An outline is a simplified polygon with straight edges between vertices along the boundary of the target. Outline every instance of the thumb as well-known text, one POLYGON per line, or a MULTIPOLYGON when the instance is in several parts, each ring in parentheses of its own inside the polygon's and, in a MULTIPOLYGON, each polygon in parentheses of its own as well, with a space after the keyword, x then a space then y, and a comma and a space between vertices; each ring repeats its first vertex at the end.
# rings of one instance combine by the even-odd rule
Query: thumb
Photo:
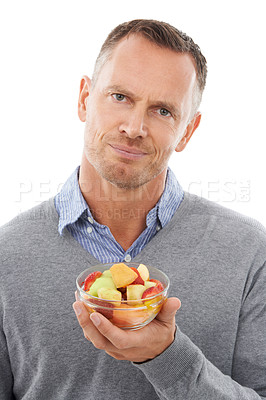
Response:
POLYGON ((181 302, 178 298, 174 297, 170 298, 168 298, 165 302, 161 310, 157 316, 156 319, 162 322, 167 323, 172 323, 173 320, 177 311, 179 310, 181 306, 181 302))

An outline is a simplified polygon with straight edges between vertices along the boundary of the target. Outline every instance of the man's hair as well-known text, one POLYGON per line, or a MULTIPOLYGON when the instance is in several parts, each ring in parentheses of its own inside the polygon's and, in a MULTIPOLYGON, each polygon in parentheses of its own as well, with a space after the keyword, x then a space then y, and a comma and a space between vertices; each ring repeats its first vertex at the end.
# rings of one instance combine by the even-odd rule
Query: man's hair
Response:
POLYGON ((136 19, 119 25, 111 31, 102 46, 96 61, 92 79, 92 85, 96 82, 97 78, 102 67, 112 56, 112 52, 120 40, 132 34, 140 34, 145 38, 161 47, 167 48, 177 52, 178 53, 187 53, 191 55, 193 59, 197 75, 197 88, 193 101, 193 114, 195 113, 201 101, 203 91, 206 83, 207 69, 207 65, 206 60, 199 47, 189 36, 167 23, 154 20, 140 19, 136 19))

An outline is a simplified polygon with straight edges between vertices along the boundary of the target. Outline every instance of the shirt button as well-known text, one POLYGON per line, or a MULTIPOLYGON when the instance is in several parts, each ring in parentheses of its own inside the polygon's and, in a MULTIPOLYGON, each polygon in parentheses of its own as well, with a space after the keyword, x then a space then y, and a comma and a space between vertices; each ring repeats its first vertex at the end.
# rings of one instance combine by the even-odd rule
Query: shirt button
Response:
POLYGON ((157 225, 156 229, 157 233, 161 228, 159 225, 157 225))
POLYGON ((131 256, 128 254, 127 254, 124 259, 126 262, 130 262, 131 260, 131 256))
POLYGON ((88 227, 87 230, 88 233, 90 234, 92 231, 93 230, 92 227, 88 227))
POLYGON ((94 220, 90 217, 88 217, 88 221, 92 224, 94 223, 94 220))

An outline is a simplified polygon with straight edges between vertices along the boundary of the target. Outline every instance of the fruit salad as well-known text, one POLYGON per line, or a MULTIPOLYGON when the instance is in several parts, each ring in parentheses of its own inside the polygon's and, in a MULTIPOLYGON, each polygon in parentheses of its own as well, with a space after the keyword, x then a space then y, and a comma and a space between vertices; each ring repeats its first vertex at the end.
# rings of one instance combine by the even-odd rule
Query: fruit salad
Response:
POLYGON ((137 329, 149 323, 157 314, 160 310, 163 304, 169 284, 168 279, 163 273, 155 268, 148 267, 143 264, 128 263, 129 265, 122 263, 106 264, 110 268, 101 267, 97 270, 93 271, 86 275, 82 275, 83 280, 78 286, 80 299, 85 303, 89 312, 99 311, 114 324, 124 329, 137 329), (154 274, 157 279, 151 278, 154 274), (153 272, 150 277, 151 270, 153 272))
POLYGON ((129 267, 123 263, 113 264, 111 268, 102 272, 96 271, 88 275, 84 282, 83 290, 87 292, 91 295, 102 299, 115 301, 116 306, 120 304, 122 300, 130 300, 130 305, 138 304, 138 300, 154 296, 164 290, 164 287, 159 280, 149 279, 149 270, 144 264, 140 264, 137 268, 133 267, 129 267))

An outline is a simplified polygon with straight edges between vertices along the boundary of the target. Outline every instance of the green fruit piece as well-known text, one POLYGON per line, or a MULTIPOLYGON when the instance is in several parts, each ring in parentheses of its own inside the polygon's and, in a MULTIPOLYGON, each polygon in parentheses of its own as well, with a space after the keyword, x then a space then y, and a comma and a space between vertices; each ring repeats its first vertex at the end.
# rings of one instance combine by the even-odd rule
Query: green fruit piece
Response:
POLYGON ((101 277, 97 278, 93 284, 92 284, 88 293, 93 296, 97 297, 98 296, 97 291, 98 293, 98 289, 105 287, 103 288, 106 288, 116 289, 116 287, 112 279, 112 278, 102 275, 101 277))
POLYGON ((102 299, 114 301, 113 304, 115 306, 119 306, 121 303, 122 296, 121 292, 115 289, 112 289, 103 287, 98 290, 98 297, 102 299))
POLYGON ((109 269, 104 271, 103 272, 103 276, 107 277, 112 278, 112 275, 110 270, 109 269))

